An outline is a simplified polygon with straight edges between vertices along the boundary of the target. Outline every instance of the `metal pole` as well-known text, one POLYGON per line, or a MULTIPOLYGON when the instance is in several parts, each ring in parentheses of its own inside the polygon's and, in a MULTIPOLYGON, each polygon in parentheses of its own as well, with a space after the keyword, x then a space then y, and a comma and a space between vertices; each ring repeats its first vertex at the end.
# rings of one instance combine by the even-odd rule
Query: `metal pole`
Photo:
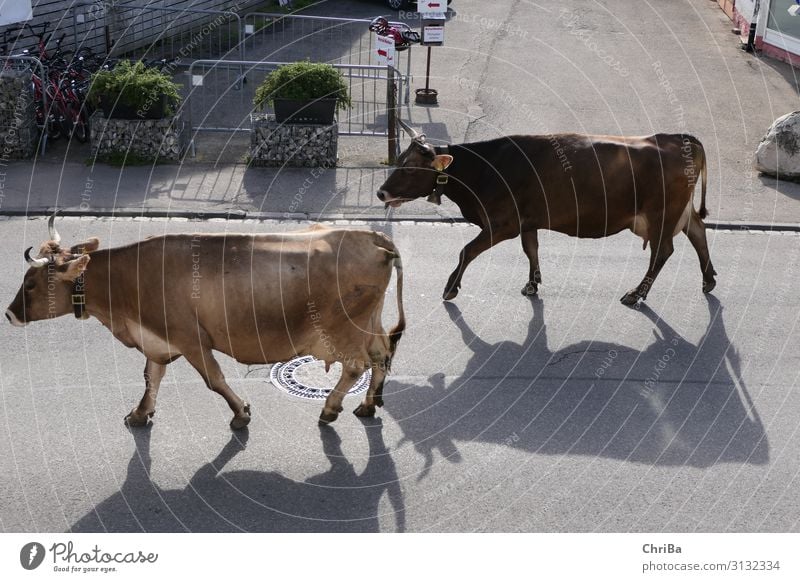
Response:
POLYGON ((432 47, 428 45, 427 50, 427 55, 426 78, 426 84, 425 89, 427 95, 429 92, 429 80, 430 76, 431 56, 431 51, 432 47))
POLYGON ((388 119, 388 126, 387 130, 388 136, 388 163, 393 166, 396 162, 399 145, 397 131, 397 90, 395 82, 395 74, 394 69, 391 65, 387 65, 387 97, 388 119))

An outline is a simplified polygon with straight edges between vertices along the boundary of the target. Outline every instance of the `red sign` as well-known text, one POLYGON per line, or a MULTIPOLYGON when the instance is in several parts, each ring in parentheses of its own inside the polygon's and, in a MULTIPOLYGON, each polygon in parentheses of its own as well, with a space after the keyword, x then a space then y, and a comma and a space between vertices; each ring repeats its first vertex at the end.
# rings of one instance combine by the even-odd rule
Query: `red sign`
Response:
POLYGON ((395 46, 394 39, 390 37, 378 35, 374 35, 375 41, 375 48, 379 65, 394 65, 395 55, 395 46))
POLYGON ((447 9, 446 3, 439 0, 420 0, 418 3, 418 11, 421 15, 440 14, 446 13, 447 9))

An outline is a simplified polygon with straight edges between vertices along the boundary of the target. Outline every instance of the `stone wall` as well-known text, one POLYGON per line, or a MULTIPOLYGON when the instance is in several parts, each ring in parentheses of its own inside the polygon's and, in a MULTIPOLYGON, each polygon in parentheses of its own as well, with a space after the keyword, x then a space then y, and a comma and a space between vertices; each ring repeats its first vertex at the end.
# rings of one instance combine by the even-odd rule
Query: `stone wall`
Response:
POLYGON ((38 129, 35 122, 35 107, 31 87, 31 81, 32 75, 30 71, 3 70, 0 74, 0 159, 16 159, 31 158, 35 155, 38 139, 38 129))
POLYGON ((101 160, 110 156, 128 155, 132 154, 141 159, 156 161, 179 161, 186 147, 188 129, 180 114, 174 117, 155 120, 106 119, 101 111, 96 111, 91 118, 91 142, 93 154, 101 160))
POLYGON ((331 167, 337 164, 338 124, 326 125, 304 124, 285 124, 276 122, 273 114, 251 114, 251 141, 250 160, 252 165, 275 166, 312 167, 319 166, 331 167))

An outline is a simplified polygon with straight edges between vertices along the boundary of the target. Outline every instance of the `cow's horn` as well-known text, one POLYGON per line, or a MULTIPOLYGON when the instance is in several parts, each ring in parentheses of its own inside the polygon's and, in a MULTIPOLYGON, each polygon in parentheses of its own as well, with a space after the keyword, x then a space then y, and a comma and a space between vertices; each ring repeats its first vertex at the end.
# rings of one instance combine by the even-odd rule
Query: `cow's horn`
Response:
POLYGON ((412 140, 416 139, 421 135, 417 131, 412 128, 402 120, 398 120, 402 128, 407 132, 409 136, 412 140))
POLYGON ((35 268, 39 268, 43 267, 49 263, 49 258, 37 258, 35 259, 30 256, 30 253, 33 247, 29 247, 24 253, 25 261, 31 266, 35 268))
POLYGON ((58 211, 56 210, 51 216, 48 220, 48 226, 50 239, 59 245, 61 238, 58 232, 55 227, 54 223, 56 215, 58 211))

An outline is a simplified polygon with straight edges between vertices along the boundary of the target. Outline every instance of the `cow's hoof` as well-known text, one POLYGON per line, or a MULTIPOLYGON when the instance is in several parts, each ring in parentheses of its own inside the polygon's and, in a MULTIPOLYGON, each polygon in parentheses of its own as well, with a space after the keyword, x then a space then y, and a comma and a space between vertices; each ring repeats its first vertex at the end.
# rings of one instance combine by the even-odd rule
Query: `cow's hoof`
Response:
POLYGON ((326 412, 324 408, 319 418, 319 425, 325 425, 329 424, 333 422, 338 418, 339 414, 343 409, 341 406, 338 408, 338 412, 326 412))
POLYGON ((145 415, 137 415, 134 410, 125 417, 124 420, 125 425, 129 427, 139 427, 146 426, 151 418, 152 418, 155 412, 151 412, 145 415))
POLYGON ((702 288, 704 293, 709 293, 714 289, 716 285, 716 281, 713 279, 709 281, 704 281, 703 284, 702 288))
POLYGON ((446 289, 444 293, 443 294, 443 300, 445 301, 449 301, 455 298, 458 294, 458 290, 459 289, 456 288, 452 289, 446 289))
POLYGON ((384 405, 384 401, 382 397, 383 396, 375 396, 373 399, 375 406, 379 407, 383 407, 384 405))
POLYGON ((375 416, 376 409, 375 405, 366 405, 362 403, 354 410, 354 414, 358 417, 366 418, 375 416))
POLYGON ((251 418, 250 411, 250 404, 245 402, 242 412, 236 414, 230 423, 231 430, 239 430, 247 426, 250 422, 251 418))
POLYGON ((538 286, 535 282, 529 281, 521 290, 522 295, 527 296, 532 296, 537 295, 538 291, 538 286))
POLYGON ((620 299, 621 303, 627 306, 631 306, 636 305, 640 298, 638 294, 634 290, 627 293, 620 299))

